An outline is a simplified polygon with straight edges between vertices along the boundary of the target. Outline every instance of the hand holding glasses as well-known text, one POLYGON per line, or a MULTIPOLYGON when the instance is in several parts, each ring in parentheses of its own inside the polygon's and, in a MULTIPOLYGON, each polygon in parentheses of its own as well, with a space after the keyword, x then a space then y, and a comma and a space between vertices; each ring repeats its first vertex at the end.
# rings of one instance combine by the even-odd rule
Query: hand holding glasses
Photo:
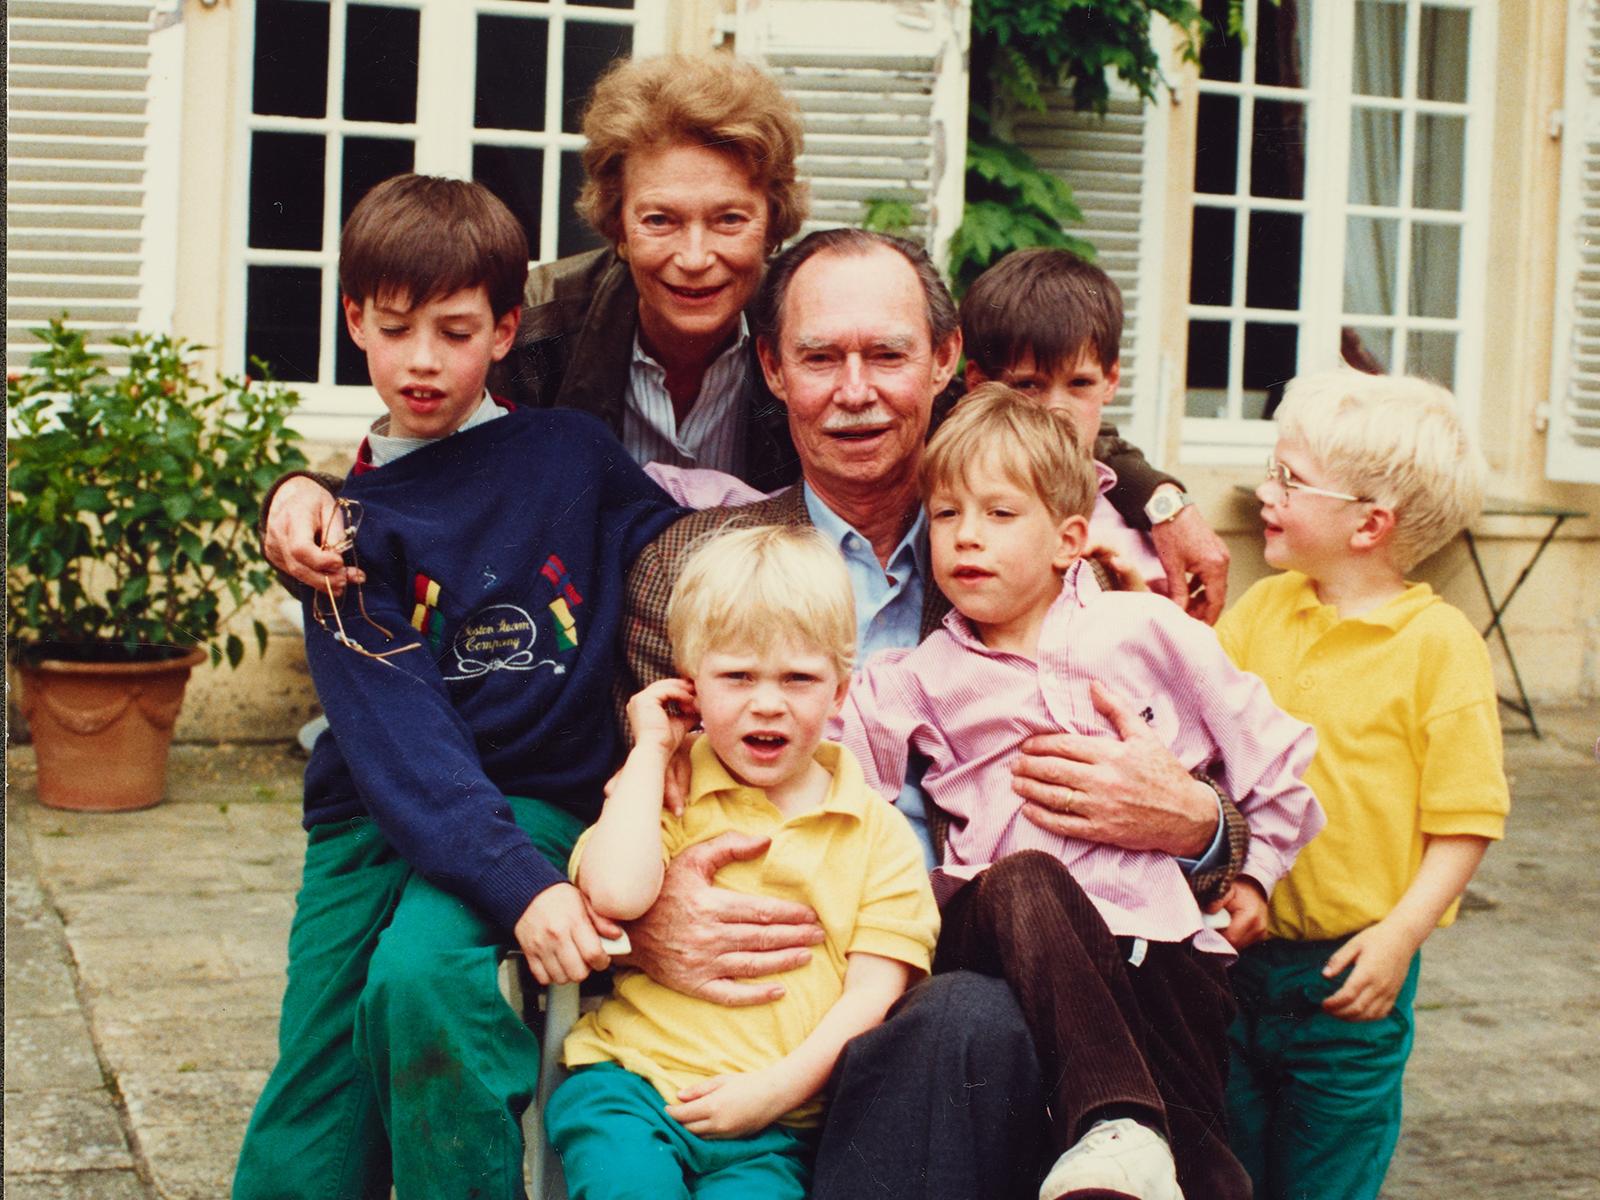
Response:
MULTIPOLYGON (((372 652, 348 636, 343 625, 338 603, 330 581, 324 580, 327 591, 327 611, 322 610, 322 593, 313 593, 312 613, 317 622, 336 642, 366 657, 394 666, 389 660, 391 656, 418 648, 420 643, 415 642, 381 652, 372 652)), ((337 501, 343 522, 343 532, 338 538, 323 541, 323 549, 349 557, 351 566, 359 566, 355 551, 356 537, 364 514, 360 502, 340 497, 337 501)), ((363 620, 382 635, 386 641, 393 641, 395 635, 370 617, 365 608, 362 585, 357 582, 354 586, 359 611, 363 620)))

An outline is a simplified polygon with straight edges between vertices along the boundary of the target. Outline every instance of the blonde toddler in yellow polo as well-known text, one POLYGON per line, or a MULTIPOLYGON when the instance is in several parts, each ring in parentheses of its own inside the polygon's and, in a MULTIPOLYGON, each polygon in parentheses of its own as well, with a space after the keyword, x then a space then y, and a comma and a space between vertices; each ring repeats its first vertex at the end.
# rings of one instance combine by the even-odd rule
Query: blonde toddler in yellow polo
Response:
POLYGON ((627 921, 654 903, 667 861, 684 850, 730 831, 772 839, 765 855, 723 866, 714 880, 721 888, 793 900, 814 909, 826 937, 805 966, 777 977, 785 993, 772 1003, 733 1008, 673 991, 634 971, 622 974, 611 997, 576 1026, 563 1047, 569 1067, 610 1061, 647 1080, 666 1104, 666 1114, 694 1135, 721 1139, 754 1135, 775 1123, 806 1128, 820 1121, 819 1093, 846 1041, 878 1024, 907 986, 929 970, 939 919, 916 836, 900 813, 867 788, 852 756, 820 735, 846 694, 856 638, 853 594, 841 557, 814 529, 765 527, 718 534, 685 563, 667 613, 680 678, 662 680, 636 695, 627 707, 635 744, 598 821, 573 850, 570 873, 596 912, 627 921), (691 783, 681 815, 663 806, 666 765, 698 717, 705 731, 693 745, 691 783))

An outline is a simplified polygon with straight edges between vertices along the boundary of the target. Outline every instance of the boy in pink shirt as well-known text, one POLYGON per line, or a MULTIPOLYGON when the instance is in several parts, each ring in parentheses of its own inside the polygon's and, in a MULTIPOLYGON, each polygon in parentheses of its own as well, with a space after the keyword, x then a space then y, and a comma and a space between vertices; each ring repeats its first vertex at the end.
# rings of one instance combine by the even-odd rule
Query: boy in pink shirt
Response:
POLYGON ((1011 784, 1010 764, 1022 739, 1040 733, 1116 734, 1090 700, 1095 683, 1122 694, 1188 770, 1208 767, 1234 798, 1250 827, 1251 845, 1242 871, 1267 894, 1322 824, 1322 813, 1300 778, 1315 751, 1314 733, 1278 709, 1260 680, 1234 668, 1209 628, 1154 594, 1105 593, 1082 558, 1096 487, 1092 462, 1066 418, 997 383, 968 394, 930 443, 920 467, 935 579, 956 608, 918 648, 877 654, 854 681, 844 705, 841 740, 860 761, 869 784, 889 799, 898 795, 912 751, 929 760, 922 787, 951 822, 945 859, 933 880, 946 917, 934 969, 973 968, 1005 977, 1018 996, 1050 1082, 1051 1135, 1059 1157, 1040 1192, 1042 1200, 1107 1190, 1157 1200, 1247 1197, 1250 1185, 1221 1135, 1227 1027, 1233 1010, 1223 969, 1233 950, 1206 922, 1174 858, 1063 837, 1030 823, 1011 784))

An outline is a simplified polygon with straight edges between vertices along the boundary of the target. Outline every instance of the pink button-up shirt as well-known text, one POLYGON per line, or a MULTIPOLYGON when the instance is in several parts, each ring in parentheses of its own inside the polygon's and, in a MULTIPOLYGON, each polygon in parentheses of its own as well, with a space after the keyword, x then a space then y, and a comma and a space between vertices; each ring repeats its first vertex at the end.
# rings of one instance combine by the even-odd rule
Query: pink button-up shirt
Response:
POLYGON ((1098 680, 1129 702, 1186 769, 1209 768, 1245 815, 1252 836, 1243 871, 1269 892, 1325 821, 1313 794, 1300 780, 1316 749, 1314 731, 1276 707, 1261 679, 1234 668, 1209 627, 1187 616, 1169 601, 1148 593, 1105 593, 1082 562, 1071 567, 1042 627, 1037 660, 985 647, 956 610, 919 647, 876 654, 854 678, 842 716, 839 740, 859 758, 869 784, 888 799, 898 795, 911 748, 931 761, 922 786, 951 820, 946 858, 933 880, 941 900, 1003 855, 1034 848, 1063 860, 1116 935, 1166 942, 1189 940, 1204 952, 1233 953, 1219 933, 1206 927, 1183 871, 1173 856, 1062 837, 1024 818, 1021 799, 1012 789, 1011 767, 1021 741, 1032 734, 1068 731, 1091 736, 1117 736, 1090 700, 1090 681, 1098 680))

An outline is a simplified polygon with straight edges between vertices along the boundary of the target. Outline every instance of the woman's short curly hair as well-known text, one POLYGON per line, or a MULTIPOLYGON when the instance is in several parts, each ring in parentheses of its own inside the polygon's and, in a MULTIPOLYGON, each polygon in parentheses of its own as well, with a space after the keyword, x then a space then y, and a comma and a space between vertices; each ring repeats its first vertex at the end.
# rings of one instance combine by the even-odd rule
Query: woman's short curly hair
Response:
POLYGON ((736 157, 769 200, 769 252, 796 233, 808 212, 808 193, 796 174, 796 160, 804 143, 799 113, 772 78, 757 67, 722 51, 697 55, 674 55, 620 60, 595 84, 581 122, 587 145, 581 154, 586 176, 576 209, 600 235, 616 246, 622 239, 623 170, 627 155, 638 150, 687 143, 714 149, 736 157))

